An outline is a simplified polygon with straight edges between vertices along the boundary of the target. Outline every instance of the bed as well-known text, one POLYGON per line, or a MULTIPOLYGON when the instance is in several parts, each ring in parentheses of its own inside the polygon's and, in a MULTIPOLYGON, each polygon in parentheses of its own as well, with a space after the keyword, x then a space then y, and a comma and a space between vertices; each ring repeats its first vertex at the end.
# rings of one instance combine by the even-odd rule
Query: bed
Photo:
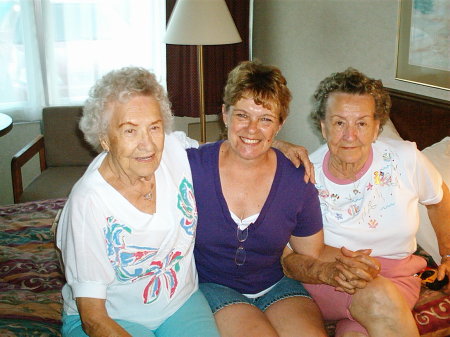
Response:
MULTIPOLYGON (((59 336, 62 305, 60 290, 65 282, 54 243, 55 218, 64 205, 66 199, 53 199, 5 206, 0 206, 0 336, 59 336)), ((391 118, 381 137, 398 137, 417 142, 419 148, 435 163, 450 187, 450 103, 394 90, 390 90, 393 103, 391 118)), ((450 296, 440 291, 435 291, 422 287, 420 299, 412 312, 422 337, 437 337, 450 336, 450 296)), ((421 210, 421 229, 418 235, 418 241, 422 248, 417 253, 426 256, 430 266, 434 266, 433 257, 437 260, 436 240, 425 211, 421 210)), ((328 322, 327 326, 330 336, 333 336, 333 322, 328 322)))
POLYGON ((54 235, 52 229, 55 218, 58 212, 64 205, 66 199, 55 199, 11 205, 0 207, 0 336, 59 336, 62 303, 61 298, 61 289, 65 281, 60 265, 54 242, 54 235))

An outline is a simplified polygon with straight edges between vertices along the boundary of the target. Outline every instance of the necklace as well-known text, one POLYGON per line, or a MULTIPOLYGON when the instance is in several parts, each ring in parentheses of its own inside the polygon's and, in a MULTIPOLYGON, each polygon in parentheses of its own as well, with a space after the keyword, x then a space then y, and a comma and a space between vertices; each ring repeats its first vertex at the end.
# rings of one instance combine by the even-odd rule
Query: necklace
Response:
POLYGON ((154 184, 151 184, 150 187, 150 191, 147 193, 143 195, 144 199, 149 201, 153 200, 153 190, 154 184))
POLYGON ((355 202, 355 197, 356 199, 358 198, 358 194, 361 194, 361 192, 359 188, 361 183, 361 180, 356 177, 355 178, 353 178, 357 180, 353 180, 352 178, 352 188, 350 193, 349 191, 349 200, 353 202, 355 202))
POLYGON ((154 177, 149 178, 150 188, 148 192, 144 194, 136 188, 135 184, 129 180, 126 182, 121 179, 121 177, 125 177, 126 175, 120 175, 120 169, 115 169, 109 160, 107 163, 110 177, 107 179, 113 187, 126 197, 126 195, 130 196, 133 194, 132 198, 135 199, 136 192, 140 196, 136 197, 138 198, 144 197, 143 198, 148 201, 152 201, 154 196, 153 190, 155 184, 154 177))
POLYGON ((362 180, 357 180, 357 181, 353 181, 353 189, 352 191, 355 196, 356 196, 356 195, 361 193, 359 189, 359 188, 361 181, 362 180), (357 182, 357 184, 355 183, 357 182))

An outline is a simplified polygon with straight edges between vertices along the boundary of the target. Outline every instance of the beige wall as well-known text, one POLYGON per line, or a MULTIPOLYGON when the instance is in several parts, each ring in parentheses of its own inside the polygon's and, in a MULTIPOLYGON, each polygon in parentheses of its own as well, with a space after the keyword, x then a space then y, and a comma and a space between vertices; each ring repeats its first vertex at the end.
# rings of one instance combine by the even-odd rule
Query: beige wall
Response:
POLYGON ((254 0, 253 57, 265 62, 279 66, 285 75, 294 97, 291 107, 291 114, 279 135, 280 138, 303 145, 312 151, 320 145, 321 137, 313 132, 308 116, 310 111, 310 98, 316 86, 323 78, 336 71, 341 71, 350 65, 372 77, 382 79, 385 86, 438 98, 450 100, 450 92, 443 90, 401 81, 395 79, 397 36, 397 23, 400 3, 396 0, 254 0))

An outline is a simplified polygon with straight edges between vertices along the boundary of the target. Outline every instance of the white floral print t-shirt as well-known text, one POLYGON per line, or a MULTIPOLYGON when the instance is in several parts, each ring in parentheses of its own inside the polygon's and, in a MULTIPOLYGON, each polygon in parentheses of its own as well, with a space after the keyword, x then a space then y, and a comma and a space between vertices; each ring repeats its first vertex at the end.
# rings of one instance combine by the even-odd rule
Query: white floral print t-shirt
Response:
POLYGON ((442 179, 439 173, 429 161, 416 147, 415 143, 395 140, 377 141, 372 144, 372 150, 369 159, 357 176, 357 181, 343 181, 333 177, 328 170, 329 151, 326 144, 322 146, 310 156, 314 165, 316 177, 316 188, 318 189, 324 226, 325 244, 339 248, 343 246, 352 250, 364 249, 369 248, 373 250, 371 255, 394 259, 401 259, 413 253, 416 249, 416 242, 415 237, 419 223, 418 202, 426 205, 438 203, 442 198, 442 179))

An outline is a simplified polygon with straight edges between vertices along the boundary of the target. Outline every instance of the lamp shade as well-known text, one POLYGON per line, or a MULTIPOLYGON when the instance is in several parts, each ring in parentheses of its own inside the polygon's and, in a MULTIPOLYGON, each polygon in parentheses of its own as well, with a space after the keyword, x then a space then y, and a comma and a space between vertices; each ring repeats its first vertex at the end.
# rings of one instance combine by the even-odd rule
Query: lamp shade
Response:
POLYGON ((186 45, 217 45, 237 43, 242 41, 227 6, 225 0, 178 0, 174 8, 168 23, 164 41, 169 44, 186 45))

